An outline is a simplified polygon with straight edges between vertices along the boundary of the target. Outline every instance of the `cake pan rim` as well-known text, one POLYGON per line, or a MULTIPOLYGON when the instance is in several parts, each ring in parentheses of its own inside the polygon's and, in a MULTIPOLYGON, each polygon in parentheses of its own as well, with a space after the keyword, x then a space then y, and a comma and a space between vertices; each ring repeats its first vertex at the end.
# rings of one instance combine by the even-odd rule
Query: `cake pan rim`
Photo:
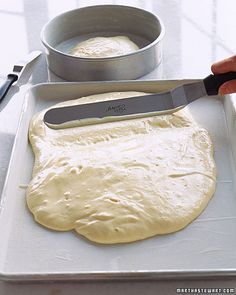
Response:
POLYGON ((165 28, 163 22, 160 17, 153 13, 147 10, 132 6, 111 4, 104 4, 100 5, 97 5, 87 6, 70 10, 69 10, 58 15, 53 18, 46 23, 43 27, 41 31, 40 36, 41 41, 46 48, 54 53, 59 54, 65 57, 88 62, 101 61, 102 63, 105 59, 105 61, 122 59, 135 55, 137 55, 148 50, 153 47, 160 42, 163 38, 165 34, 165 28), (156 39, 147 45, 141 48, 136 51, 129 53, 115 56, 94 58, 82 57, 74 56, 61 51, 50 45, 47 41, 44 34, 46 29, 51 23, 53 21, 61 17, 74 11, 86 9, 91 9, 96 7, 116 7, 129 8, 141 11, 143 11, 151 15, 156 18, 160 25, 160 33, 156 39))

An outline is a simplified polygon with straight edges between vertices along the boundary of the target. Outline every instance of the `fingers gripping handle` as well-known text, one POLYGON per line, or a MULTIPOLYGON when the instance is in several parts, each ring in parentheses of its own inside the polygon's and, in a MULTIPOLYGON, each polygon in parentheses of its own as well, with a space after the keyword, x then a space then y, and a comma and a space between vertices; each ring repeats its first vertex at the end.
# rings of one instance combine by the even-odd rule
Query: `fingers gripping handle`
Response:
POLYGON ((7 77, 7 78, 0 87, 0 104, 1 102, 6 95, 10 88, 12 84, 16 81, 17 81, 18 77, 17 75, 13 74, 9 74, 7 77))
POLYGON ((212 74, 206 77, 203 81, 208 95, 217 95, 218 93, 218 91, 221 85, 228 81, 236 79, 236 72, 227 72, 229 73, 218 74, 212 75, 212 74))

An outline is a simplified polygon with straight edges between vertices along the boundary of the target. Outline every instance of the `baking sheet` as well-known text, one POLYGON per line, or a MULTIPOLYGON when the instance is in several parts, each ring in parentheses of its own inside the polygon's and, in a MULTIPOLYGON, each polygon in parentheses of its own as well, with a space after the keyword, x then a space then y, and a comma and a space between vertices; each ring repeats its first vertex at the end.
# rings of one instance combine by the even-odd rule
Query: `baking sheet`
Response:
POLYGON ((29 122, 33 114, 57 102, 95 93, 131 90, 153 92, 163 91, 174 87, 184 81, 127 81, 121 82, 54 83, 36 85, 27 93, 24 104, 0 206, 0 231, 1 235, 0 254, 0 278, 6 280, 91 280, 152 278, 157 279, 175 277, 200 277, 236 275, 236 202, 234 158, 236 154, 235 138, 235 96, 228 96, 223 99, 218 97, 204 97, 191 104, 189 108, 195 119, 205 128, 209 131, 214 144, 215 152, 215 158, 218 172, 216 192, 205 211, 185 229, 175 233, 155 237, 129 244, 113 245, 101 245, 92 243, 72 232, 55 232, 42 227, 34 221, 32 215, 26 208, 25 195, 25 187, 30 181, 34 158, 28 140, 27 134, 29 122))

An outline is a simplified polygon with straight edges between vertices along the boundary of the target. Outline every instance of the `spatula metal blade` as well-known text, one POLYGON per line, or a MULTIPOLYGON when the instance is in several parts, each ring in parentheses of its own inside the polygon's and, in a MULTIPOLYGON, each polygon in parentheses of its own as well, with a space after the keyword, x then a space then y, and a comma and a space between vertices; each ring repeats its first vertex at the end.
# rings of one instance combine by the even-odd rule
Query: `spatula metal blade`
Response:
POLYGON ((135 117, 142 117, 156 115, 159 113, 168 112, 173 112, 200 97, 207 94, 203 83, 200 81, 194 83, 183 85, 176 88, 171 91, 160 93, 132 97, 121 99, 84 104, 54 108, 47 111, 44 116, 44 122, 51 128, 58 129, 62 128, 86 125, 134 118, 135 117))

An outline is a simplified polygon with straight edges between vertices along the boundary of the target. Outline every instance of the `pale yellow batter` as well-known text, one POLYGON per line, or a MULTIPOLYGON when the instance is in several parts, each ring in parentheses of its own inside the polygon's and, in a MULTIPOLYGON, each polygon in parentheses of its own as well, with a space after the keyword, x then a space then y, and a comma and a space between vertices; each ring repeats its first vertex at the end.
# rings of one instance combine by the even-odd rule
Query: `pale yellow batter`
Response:
MULTIPOLYGON (((33 172, 33 178, 27 190, 27 203, 37 222, 49 228, 61 231, 66 231, 74 229, 80 234, 92 241, 108 244, 130 242, 147 238, 159 234, 171 233, 182 229, 198 216, 207 205, 214 192, 216 179, 212 145, 208 132, 197 125, 188 112, 182 110, 173 114, 157 116, 58 130, 52 130, 41 121, 46 110, 34 116, 30 125, 29 136, 35 156, 35 164, 33 172)), ((115 99, 144 94, 139 92, 117 92, 96 95, 66 102, 62 105, 68 105, 99 101, 107 99, 115 99)))
POLYGON ((125 36, 116 36, 114 37, 99 37, 91 38, 82 42, 81 42, 73 48, 70 52, 70 54, 71 54, 78 57, 91 58, 99 58, 110 57, 127 54, 138 50, 139 49, 137 45, 127 37, 125 36))

